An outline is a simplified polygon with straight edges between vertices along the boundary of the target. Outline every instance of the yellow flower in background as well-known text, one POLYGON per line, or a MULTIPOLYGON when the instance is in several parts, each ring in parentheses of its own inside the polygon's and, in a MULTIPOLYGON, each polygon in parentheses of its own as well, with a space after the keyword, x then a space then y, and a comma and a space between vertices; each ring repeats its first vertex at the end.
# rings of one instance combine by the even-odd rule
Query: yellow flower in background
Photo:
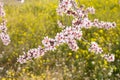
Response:
POLYGON ((35 78, 34 74, 31 74, 31 77, 34 78, 35 78))
POLYGON ((44 80, 45 78, 46 77, 44 73, 41 75, 44 80))
POLYGON ((14 80, 10 78, 9 78, 8 80, 14 80))
POLYGON ((98 31, 101 33, 103 33, 103 30, 98 31))
POLYGON ((93 41, 97 41, 96 40, 95 38, 91 38, 92 43, 93 41))
POLYGON ((24 69, 22 69, 23 74, 26 70, 24 69))
POLYGON ((77 60, 79 57, 79 55, 74 56, 76 57, 77 60))
POLYGON ((2 78, 2 80, 8 80, 6 78, 2 78))
POLYGON ((71 54, 73 53, 69 53, 69 56, 73 55, 71 54))
POLYGON ((108 64, 106 60, 104 60, 104 61, 105 66, 109 65, 108 64))

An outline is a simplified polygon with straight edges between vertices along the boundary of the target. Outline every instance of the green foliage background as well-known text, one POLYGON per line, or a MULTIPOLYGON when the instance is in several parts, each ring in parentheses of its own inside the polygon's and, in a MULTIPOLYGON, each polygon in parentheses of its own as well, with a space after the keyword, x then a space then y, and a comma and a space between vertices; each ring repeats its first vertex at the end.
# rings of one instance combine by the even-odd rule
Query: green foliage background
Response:
POLYGON ((99 20, 106 21, 116 22, 117 26, 116 28, 108 30, 102 29, 93 28, 85 30, 83 28, 83 37, 89 41, 89 42, 94 41, 98 42, 99 45, 103 48, 104 52, 103 54, 111 53, 115 55, 115 61, 111 63, 108 62, 101 57, 103 55, 96 55, 93 53, 88 52, 88 43, 82 40, 78 40, 79 50, 76 52, 71 51, 66 44, 59 46, 57 50, 53 52, 52 51, 48 52, 42 57, 35 59, 32 60, 27 63, 22 65, 16 62, 17 59, 19 55, 23 54, 23 51, 27 52, 28 50, 32 48, 36 48, 40 45, 42 45, 41 43, 42 39, 46 36, 52 37, 53 39, 56 34, 56 33, 61 31, 57 24, 57 20, 59 19, 63 21, 65 25, 71 25, 71 23, 72 17, 66 17, 68 16, 61 17, 57 15, 56 10, 56 9, 58 5, 58 1, 56 0, 25 0, 25 3, 22 4, 16 1, 12 0, 4 0, 5 5, 4 6, 4 10, 5 8, 7 22, 8 32, 10 36, 11 40, 11 42, 8 46, 4 46, 0 40, 0 55, 3 57, 0 57, 0 67, 3 67, 3 70, 0 70, 0 79, 5 80, 54 80, 52 79, 61 80, 109 80, 107 79, 114 80, 119 80, 120 78, 120 4, 119 0, 76 0, 79 6, 83 4, 87 7, 92 6, 96 9, 96 14, 94 15, 90 15, 91 20, 98 18, 99 20), (108 46, 111 44, 111 47, 108 46))

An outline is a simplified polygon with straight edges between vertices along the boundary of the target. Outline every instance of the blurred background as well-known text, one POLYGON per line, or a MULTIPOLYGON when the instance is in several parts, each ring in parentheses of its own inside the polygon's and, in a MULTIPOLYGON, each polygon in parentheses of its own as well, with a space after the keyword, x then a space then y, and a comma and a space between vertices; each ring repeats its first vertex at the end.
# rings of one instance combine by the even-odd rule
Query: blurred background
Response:
POLYGON ((102 29, 93 28, 89 29, 83 29, 83 37, 90 42, 93 41, 97 42, 103 49, 104 53, 102 54, 106 54, 110 53, 115 55, 115 61, 110 63, 105 60, 100 56, 102 55, 96 55, 93 53, 88 52, 88 47, 89 47, 86 42, 82 40, 78 40, 77 42, 79 47, 79 50, 75 52, 71 51, 67 45, 65 44, 58 47, 57 50, 48 52, 42 57, 37 58, 27 62, 26 64, 20 64, 16 61, 19 55, 22 55, 24 51, 25 52, 32 48, 36 48, 40 45, 42 45, 41 41, 45 36, 49 36, 50 38, 54 38, 55 35, 63 29, 59 28, 57 24, 57 20, 61 20, 67 25, 71 25, 72 17, 65 16, 61 17, 57 15, 56 10, 59 1, 57 0, 26 0, 22 3, 16 0, 0 0, 4 2, 4 9, 6 13, 7 26, 8 30, 8 34, 9 34, 11 39, 11 43, 7 46, 2 45, 4 44, 0 40, 0 80, 119 80, 120 78, 120 5, 119 0, 76 0, 79 6, 84 4, 86 8, 90 6, 92 6, 96 9, 96 13, 93 15, 89 15, 89 18, 92 20, 96 18, 102 21, 108 21, 113 22, 115 21, 117 25, 116 28, 108 30, 102 29))

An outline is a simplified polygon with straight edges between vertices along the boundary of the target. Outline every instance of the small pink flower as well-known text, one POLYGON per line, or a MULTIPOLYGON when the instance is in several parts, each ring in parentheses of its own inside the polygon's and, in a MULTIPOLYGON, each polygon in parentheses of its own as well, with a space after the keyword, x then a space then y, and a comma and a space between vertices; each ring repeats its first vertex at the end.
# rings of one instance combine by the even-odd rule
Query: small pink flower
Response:
POLYGON ((5 13, 3 8, 3 4, 4 3, 0 2, 0 16, 3 17, 5 16, 5 13))
POLYGON ((113 54, 109 54, 111 55, 104 55, 104 58, 109 62, 114 62, 115 60, 115 55, 113 54))
POLYGON ((88 7, 86 10, 88 13, 95 14, 95 9, 92 7, 88 7))
POLYGON ((63 22, 59 21, 57 23, 60 28, 65 28, 65 26, 61 23, 63 22))
POLYGON ((59 5, 57 9, 57 12, 59 15, 63 15, 63 13, 67 13, 68 9, 69 11, 72 6, 71 0, 62 0, 59 5))
POLYGON ((91 42, 90 48, 88 50, 91 52, 97 53, 95 54, 102 53, 103 52, 102 48, 100 48, 96 42, 91 42))
POLYGON ((10 38, 8 34, 7 33, 6 20, 4 20, 5 13, 3 8, 3 4, 4 3, 0 2, 0 15, 2 18, 2 22, 0 26, 0 30, 1 34, 0 32, 0 37, 4 45, 8 45, 10 42, 10 38))
POLYGON ((0 28, 1 31, 6 33, 7 31, 6 22, 2 22, 4 23, 1 23, 0 28))
POLYGON ((55 46, 57 45, 55 40, 47 37, 45 37, 42 41, 43 45, 45 46, 45 50, 48 50, 46 51, 51 50, 55 50, 56 49, 55 46))
POLYGON ((4 45, 8 45, 10 43, 10 39, 8 34, 2 32, 0 35, 0 37, 4 45))

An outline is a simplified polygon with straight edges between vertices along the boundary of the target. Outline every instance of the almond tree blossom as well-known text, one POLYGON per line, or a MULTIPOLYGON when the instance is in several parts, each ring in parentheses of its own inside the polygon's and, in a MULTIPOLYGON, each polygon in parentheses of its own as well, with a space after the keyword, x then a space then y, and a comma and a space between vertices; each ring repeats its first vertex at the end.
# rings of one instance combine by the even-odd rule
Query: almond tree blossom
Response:
POLYGON ((29 60, 33 58, 36 58, 40 56, 42 56, 46 53, 45 52, 52 50, 54 51, 56 48, 56 46, 58 46, 64 43, 67 43, 70 49, 74 50, 72 51, 77 51, 78 47, 76 42, 75 39, 81 39, 82 35, 82 31, 79 30, 73 27, 65 27, 67 28, 61 31, 63 32, 58 33, 55 37, 54 39, 48 38, 48 35, 46 38, 45 36, 43 40, 42 41, 43 46, 44 44, 44 48, 40 47, 32 49, 30 49, 27 53, 23 53, 25 54, 21 56, 20 55, 17 61, 21 63, 21 64, 27 62, 25 61, 29 60))
MULTIPOLYGON (((79 8, 74 0, 60 0, 60 2, 58 6, 57 11, 58 15, 62 16, 66 15, 71 16, 73 16, 72 26, 67 26, 63 25, 63 23, 59 21, 58 22, 58 26, 63 28, 63 30, 59 33, 56 34, 55 38, 44 37, 43 41, 42 39, 43 48, 41 47, 36 48, 32 49, 30 49, 27 53, 23 53, 25 54, 20 56, 19 57, 17 61, 22 64, 25 63, 26 63, 26 61, 33 59, 31 58, 36 58, 40 56, 43 56, 47 51, 56 50, 56 46, 59 46, 65 43, 66 44, 68 44, 69 48, 73 51, 77 51, 79 48, 77 44, 76 40, 79 40, 83 38, 82 33, 82 32, 81 28, 85 28, 88 29, 92 27, 102 28, 107 29, 107 30, 111 28, 115 28, 116 27, 116 23, 114 22, 109 22, 99 21, 98 19, 94 19, 93 21, 89 19, 88 14, 95 14, 95 9, 93 7, 89 7, 85 9, 84 6, 80 6, 80 8, 79 8)), ((103 53, 103 51, 101 47, 100 48, 96 42, 91 42, 90 47, 88 50, 91 52, 93 52, 97 54, 102 53, 103 53)), ((110 62, 114 61, 114 56, 112 55, 106 58, 105 56, 105 60, 106 59, 110 62)))
POLYGON ((44 46, 46 51, 53 50, 57 49, 54 47, 57 45, 55 39, 50 39, 52 38, 45 37, 42 41, 42 42, 44 46))
POLYGON ((115 58, 115 55, 113 54, 108 54, 104 55, 104 58, 109 62, 114 62, 115 58))
POLYGON ((32 58, 36 58, 40 56, 43 56, 45 53, 46 52, 45 49, 43 49, 40 45, 38 48, 30 49, 26 54, 24 51, 24 55, 19 56, 18 60, 17 61, 22 64, 25 63, 26 63, 27 60, 31 60, 32 58))
POLYGON ((19 1, 20 3, 24 3, 24 0, 16 0, 19 1))
POLYGON ((2 32, 1 34, 0 32, 0 37, 4 45, 8 45, 10 43, 10 39, 8 34, 2 32))
POLYGON ((24 0, 21 0, 21 3, 24 3, 24 0))
POLYGON ((65 27, 62 23, 62 22, 58 20, 57 23, 60 28, 65 28, 65 27))
POLYGON ((91 42, 91 44, 89 50, 91 52, 97 53, 95 54, 102 53, 103 52, 102 48, 100 48, 96 42, 91 42))
POLYGON ((4 19, 5 15, 5 13, 3 8, 3 4, 4 3, 0 2, 0 15, 2 18, 2 23, 0 24, 0 28, 1 34, 0 32, 0 37, 4 45, 8 45, 10 42, 10 38, 8 34, 7 33, 6 20, 4 19))
POLYGON ((3 4, 4 3, 0 2, 0 16, 3 17, 5 16, 5 13, 3 8, 3 4))
POLYGON ((72 6, 72 0, 62 0, 58 6, 59 6, 57 10, 57 12, 59 15, 63 15, 64 13, 68 13, 67 12, 72 6))

